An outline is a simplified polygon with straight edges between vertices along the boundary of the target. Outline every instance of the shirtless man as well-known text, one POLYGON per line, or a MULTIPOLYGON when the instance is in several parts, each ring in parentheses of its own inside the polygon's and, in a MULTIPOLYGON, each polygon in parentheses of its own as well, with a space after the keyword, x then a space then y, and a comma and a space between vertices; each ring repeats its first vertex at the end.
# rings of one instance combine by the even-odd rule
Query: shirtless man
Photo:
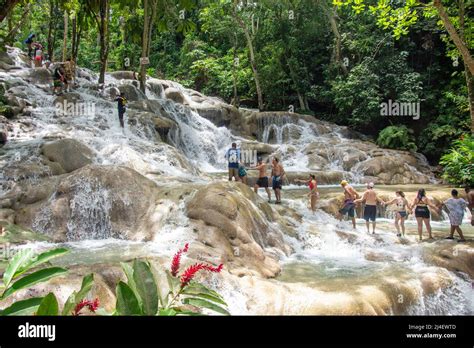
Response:
POLYGON ((465 190, 467 197, 468 207, 471 213, 471 225, 474 226, 474 189, 470 188, 471 187, 466 187, 465 190))
POLYGON ((355 213, 355 205, 354 201, 358 195, 354 188, 345 180, 340 182, 344 190, 344 202, 343 207, 339 211, 339 215, 338 217, 340 221, 343 216, 347 214, 351 219, 354 230, 356 228, 355 213))
POLYGON ((354 203, 365 202, 364 213, 364 220, 366 221, 367 233, 370 233, 370 219, 372 222, 372 234, 375 234, 376 220, 377 202, 382 203, 380 204, 385 205, 385 202, 378 197, 376 192, 373 189, 375 184, 371 182, 367 184, 367 189, 361 198, 354 201, 354 203))
POLYGON ((275 205, 276 204, 281 204, 281 194, 282 182, 284 175, 285 177, 285 172, 282 165, 279 163, 279 159, 275 156, 272 161, 272 187, 275 193, 276 199, 275 205))
POLYGON ((258 157, 257 162, 257 166, 251 168, 249 169, 254 169, 259 171, 259 177, 257 181, 254 186, 254 192, 258 194, 258 189, 261 187, 265 188, 266 191, 268 196, 268 202, 271 203, 271 193, 268 186, 269 186, 268 178, 267 173, 267 168, 261 157, 258 157))

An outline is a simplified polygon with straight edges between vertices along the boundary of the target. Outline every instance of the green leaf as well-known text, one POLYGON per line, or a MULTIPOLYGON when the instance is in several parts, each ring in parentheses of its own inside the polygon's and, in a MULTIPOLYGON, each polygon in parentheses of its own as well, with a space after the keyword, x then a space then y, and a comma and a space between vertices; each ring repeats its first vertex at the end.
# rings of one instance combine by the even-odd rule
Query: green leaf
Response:
POLYGON ((188 304, 203 308, 209 309, 222 314, 226 315, 230 315, 230 313, 225 309, 215 304, 200 298, 185 298, 183 301, 184 304, 188 304))
POLYGON ((134 279, 137 289, 139 295, 142 301, 142 305, 143 311, 145 315, 156 315, 158 308, 158 298, 157 285, 155 281, 153 273, 151 271, 149 264, 143 261, 135 260, 133 266, 133 275, 134 279))
POLYGON ((200 293, 192 294, 182 293, 185 295, 191 295, 191 297, 198 298, 206 299, 207 300, 221 304, 225 306, 227 305, 226 302, 219 298, 211 295, 200 293))
POLYGON ((176 316, 177 312, 172 308, 167 308, 169 309, 160 309, 159 314, 161 316, 176 316))
POLYGON ((44 297, 38 297, 36 298, 32 298, 15 302, 10 306, 4 310, 0 311, 0 315, 4 316, 15 315, 33 315, 36 311, 40 305, 44 297))
POLYGON ((56 296, 52 293, 49 293, 48 295, 44 297, 36 313, 37 316, 57 316, 59 312, 59 308, 58 303, 56 296))
POLYGON ((83 278, 81 288, 78 292, 74 291, 68 298, 63 308, 62 315, 70 315, 77 304, 86 297, 88 293, 91 289, 93 285, 93 274, 89 274, 83 278))
POLYGON ((26 276, 18 280, 9 287, 5 291, 2 297, 3 299, 9 296, 15 292, 26 287, 28 287, 38 283, 46 281, 50 279, 67 273, 67 270, 59 267, 52 267, 37 271, 26 276))
POLYGON ((18 272, 14 275, 16 276, 20 274, 25 272, 26 270, 34 268, 41 264, 47 262, 52 259, 63 255, 69 252, 69 250, 64 248, 58 248, 50 250, 49 250, 38 255, 33 258, 29 263, 25 264, 25 266, 18 270, 18 272))
POLYGON ((142 315, 142 311, 140 307, 139 302, 133 290, 124 282, 120 281, 116 288, 116 297, 117 295, 116 310, 118 315, 142 315))
MULTIPOLYGON (((6 289, 9 285, 14 276, 21 267, 30 261, 33 256, 33 250, 29 249, 25 249, 27 250, 22 250, 16 253, 8 265, 4 273, 3 278, 3 283, 6 289)), ((1 296, 4 297, 4 295, 1 296)))
POLYGON ((193 294, 198 294, 200 293, 210 295, 219 299, 223 301, 224 300, 222 296, 216 292, 199 283, 193 282, 191 282, 183 291, 183 293, 190 294, 195 295, 193 294))
POLYGON ((135 295, 139 302, 140 306, 141 308, 142 306, 142 301, 138 292, 136 284, 134 278, 134 271, 132 267, 132 266, 127 263, 121 262, 121 265, 124 272, 127 278, 127 285, 134 291, 135 295))

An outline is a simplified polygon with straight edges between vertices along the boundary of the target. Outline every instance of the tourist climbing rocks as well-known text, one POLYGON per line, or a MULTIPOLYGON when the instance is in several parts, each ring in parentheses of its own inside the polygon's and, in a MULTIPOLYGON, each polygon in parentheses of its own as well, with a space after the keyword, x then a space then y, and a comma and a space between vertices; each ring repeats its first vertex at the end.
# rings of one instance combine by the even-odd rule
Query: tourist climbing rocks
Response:
POLYGON ((464 199, 459 197, 457 189, 453 189, 451 192, 452 197, 447 200, 443 202, 443 206, 447 209, 451 227, 450 234, 446 239, 454 239, 454 232, 457 231, 460 237, 459 242, 464 242, 466 241, 464 237, 463 233, 460 227, 464 216, 464 212, 468 204, 464 199))
POLYGON ((24 42, 27 46, 28 50, 28 55, 31 59, 32 58, 33 48, 33 43, 36 36, 34 33, 30 33, 32 34, 29 34, 26 40, 24 40, 24 42))
POLYGON ((409 204, 405 196, 404 192, 400 191, 396 191, 396 197, 390 201, 385 203, 386 206, 394 204, 396 205, 395 220, 394 222, 398 237, 405 236, 405 219, 408 217, 407 208, 409 204), (401 229, 401 234, 400 232, 401 229))
POLYGON ((65 84, 66 79, 65 78, 65 73, 63 67, 60 65, 56 65, 54 69, 53 76, 53 92, 58 95, 62 93, 62 89, 64 84, 65 84))
POLYGON ((239 181, 239 166, 241 155, 236 143, 232 143, 232 147, 227 151, 225 157, 228 163, 228 180, 231 181, 234 177, 235 181, 239 181))
POLYGON ((354 230, 356 228, 355 211, 355 205, 354 200, 358 199, 358 194, 352 186, 348 184, 347 180, 342 180, 340 184, 344 191, 344 202, 342 207, 339 211, 339 219, 342 219, 343 216, 347 214, 349 218, 351 218, 354 230))
POLYGON ((281 192, 283 180, 286 174, 282 165, 277 157, 274 157, 272 161, 272 170, 271 174, 272 178, 272 189, 274 190, 276 199, 275 204, 281 204, 281 192))
POLYGON ((374 188, 374 183, 371 182, 367 184, 367 190, 363 194, 361 198, 354 200, 354 203, 361 203, 361 202, 365 204, 364 209, 364 213, 363 215, 366 222, 367 233, 370 233, 370 220, 372 223, 372 234, 375 234, 376 223, 377 207, 377 202, 383 205, 386 203, 381 199, 379 198, 374 188))
POLYGON ((124 128, 124 114, 126 110, 126 106, 127 100, 125 97, 125 95, 123 92, 114 100, 118 102, 118 113, 120 124, 121 127, 124 128))
POLYGON ((257 164, 256 166, 251 168, 251 169, 255 169, 259 171, 259 175, 257 180, 254 186, 254 192, 257 193, 259 188, 264 188, 267 194, 268 198, 268 202, 271 203, 271 193, 269 187, 269 180, 267 174, 267 165, 263 162, 262 157, 258 157, 257 160, 257 164))
POLYGON ((310 192, 308 193, 308 197, 310 197, 310 203, 311 209, 313 213, 314 214, 316 210, 316 205, 319 194, 317 187, 317 181, 315 175, 311 174, 310 173, 308 181, 300 180, 296 180, 296 182, 305 183, 308 185, 310 192))
POLYGON ((474 189, 469 187, 466 187, 465 190, 467 197, 468 207, 471 213, 471 225, 474 226, 474 189))
POLYGON ((425 189, 419 189, 417 195, 412 202, 411 209, 414 213, 417 221, 419 238, 420 242, 422 239, 423 223, 425 224, 429 237, 429 239, 433 239, 432 234, 430 220, 430 216, 431 218, 429 207, 433 208, 433 209, 437 210, 437 207, 432 204, 430 200, 426 195, 425 189))
POLYGON ((40 67, 42 66, 43 58, 43 46, 38 42, 36 42, 32 44, 34 51, 34 66, 36 67, 40 67))
POLYGON ((76 71, 74 60, 70 57, 69 57, 64 64, 64 67, 66 79, 66 90, 69 92, 75 82, 75 69, 76 71))

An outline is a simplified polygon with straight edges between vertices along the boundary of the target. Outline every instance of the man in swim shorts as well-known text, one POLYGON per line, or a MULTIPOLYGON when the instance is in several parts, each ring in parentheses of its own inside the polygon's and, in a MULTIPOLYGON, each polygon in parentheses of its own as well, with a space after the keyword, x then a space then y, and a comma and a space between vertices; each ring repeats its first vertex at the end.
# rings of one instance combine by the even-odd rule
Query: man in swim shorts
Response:
POLYGON ((257 166, 250 169, 255 169, 259 171, 259 176, 254 186, 254 192, 257 193, 259 188, 265 188, 266 192, 268 196, 268 202, 271 203, 271 193, 269 189, 269 182, 267 174, 267 167, 265 163, 263 163, 262 157, 258 157, 257 162, 257 166))
POLYGON ((385 204, 384 201, 379 198, 374 190, 374 183, 367 183, 367 189, 361 198, 354 201, 354 203, 365 202, 364 213, 364 220, 366 221, 367 233, 370 233, 370 221, 372 221, 372 234, 375 234, 376 221, 377 205, 377 201, 383 205, 385 204))
POLYGON ((341 185, 344 190, 344 202, 342 207, 339 211, 339 219, 341 220, 343 216, 347 214, 349 218, 351 218, 354 230, 356 228, 355 213, 355 205, 354 201, 358 195, 352 186, 348 184, 347 180, 342 180, 341 185))

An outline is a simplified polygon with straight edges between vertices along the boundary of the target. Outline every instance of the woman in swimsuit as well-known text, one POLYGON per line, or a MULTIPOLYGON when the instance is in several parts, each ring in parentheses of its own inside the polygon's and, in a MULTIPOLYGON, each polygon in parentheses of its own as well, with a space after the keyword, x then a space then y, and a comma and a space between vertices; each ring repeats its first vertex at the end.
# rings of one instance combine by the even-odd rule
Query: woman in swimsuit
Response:
POLYGON ((423 240, 422 239, 423 221, 425 225, 429 235, 429 239, 433 239, 431 231, 430 218, 430 211, 428 207, 435 209, 437 209, 437 207, 433 205, 426 195, 425 189, 420 189, 417 195, 413 201, 411 209, 413 213, 414 211, 418 226, 419 241, 423 240))
POLYGON ((313 214, 315 213, 317 200, 319 196, 319 193, 317 189, 317 182, 315 176, 316 175, 310 174, 309 177, 309 181, 299 180, 295 180, 295 182, 298 182, 307 184, 310 190, 311 191, 307 194, 310 198, 310 203, 313 214))
POLYGON ((409 204, 405 197, 405 194, 401 191, 396 191, 396 198, 386 203, 386 205, 396 204, 396 210, 395 219, 394 223, 396 228, 398 237, 405 236, 405 227, 404 223, 406 218, 408 214, 407 213, 406 208, 409 204), (400 234, 400 226, 402 232, 400 234))

